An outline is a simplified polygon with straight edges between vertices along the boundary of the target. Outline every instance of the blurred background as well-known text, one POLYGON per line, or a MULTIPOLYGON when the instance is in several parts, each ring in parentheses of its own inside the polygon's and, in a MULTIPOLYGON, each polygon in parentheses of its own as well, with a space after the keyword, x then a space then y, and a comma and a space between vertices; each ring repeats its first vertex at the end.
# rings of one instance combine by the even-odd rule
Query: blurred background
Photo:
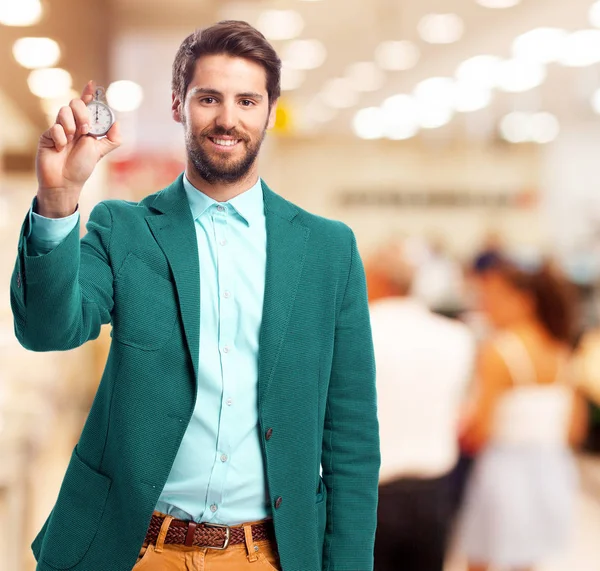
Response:
MULTIPOLYGON (((282 196, 319 215, 342 220, 354 229, 366 266, 372 303, 391 295, 375 266, 382 243, 407 239, 417 268, 411 293, 435 313, 466 323, 478 341, 489 331, 468 276, 478 255, 494 248, 526 262, 545 258, 578 290, 578 347, 586 347, 585 389, 590 415, 586 439, 577 452, 580 475, 575 536, 568 552, 540 567, 544 571, 596 571, 600 566, 600 437, 598 340, 600 263, 600 3, 589 0, 271 0, 0 0, 0 453, 0 570, 30 571, 35 568, 29 545, 54 504, 67 462, 95 394, 110 342, 108 327, 99 339, 67 354, 26 352, 15 340, 9 303, 9 285, 20 227, 36 190, 34 162, 38 137, 90 78, 108 88, 108 99, 122 125, 124 145, 101 163, 84 191, 80 211, 84 222, 94 203, 110 197, 136 200, 165 186, 182 171, 185 155, 181 127, 170 119, 171 62, 180 43, 192 30, 225 19, 242 19, 260 28, 283 59, 282 90, 276 125, 264 143, 260 175, 282 196)), ((464 558, 450 547, 447 571, 464 570, 464 558)))

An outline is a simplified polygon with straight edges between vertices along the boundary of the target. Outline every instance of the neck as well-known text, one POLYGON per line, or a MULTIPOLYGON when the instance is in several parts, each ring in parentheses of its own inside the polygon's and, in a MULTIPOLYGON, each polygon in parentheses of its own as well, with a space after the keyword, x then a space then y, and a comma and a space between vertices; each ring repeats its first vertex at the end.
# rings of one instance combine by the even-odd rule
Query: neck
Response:
POLYGON ((209 183, 199 175, 193 165, 188 162, 186 168, 185 173, 188 179, 194 187, 209 197, 218 202, 226 202, 247 191, 258 181, 258 170, 255 164, 244 177, 232 183, 209 183))
POLYGON ((548 339, 551 337, 543 325, 536 319, 532 317, 524 317, 515 321, 508 327, 514 332, 523 336, 529 337, 531 336, 540 337, 548 339))

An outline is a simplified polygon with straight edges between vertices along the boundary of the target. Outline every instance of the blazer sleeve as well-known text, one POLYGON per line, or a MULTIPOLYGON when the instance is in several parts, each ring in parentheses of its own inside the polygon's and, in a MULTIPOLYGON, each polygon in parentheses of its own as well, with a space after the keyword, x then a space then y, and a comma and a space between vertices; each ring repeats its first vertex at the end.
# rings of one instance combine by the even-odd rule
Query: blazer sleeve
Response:
POLYGON ((378 480, 380 460, 378 422, 376 407, 375 367, 364 270, 353 233, 351 239, 351 261, 345 291, 336 324, 333 359, 326 410, 322 459, 323 477, 327 490, 327 522, 323 560, 323 571, 371 571, 373 567, 373 553, 377 514, 378 480))
POLYGON ((79 239, 79 221, 61 243, 46 254, 35 256, 27 239, 29 232, 29 216, 24 222, 19 240, 18 255, 10 283, 11 303, 16 337, 25 348, 35 351, 55 351, 72 349, 98 337, 101 325, 110 322, 113 305, 113 273, 109 256, 109 249, 112 227, 111 213, 105 203, 100 203, 93 209, 86 227, 88 231, 83 239, 79 239))

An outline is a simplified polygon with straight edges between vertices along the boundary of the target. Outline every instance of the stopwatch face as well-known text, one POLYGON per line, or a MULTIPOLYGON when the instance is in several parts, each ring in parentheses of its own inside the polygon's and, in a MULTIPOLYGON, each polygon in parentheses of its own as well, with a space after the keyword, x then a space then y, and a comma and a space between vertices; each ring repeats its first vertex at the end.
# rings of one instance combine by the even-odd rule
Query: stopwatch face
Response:
POLYGON ((87 106, 90 117, 90 127, 89 134, 96 136, 105 136, 114 122, 114 117, 111 109, 103 103, 98 101, 92 101, 87 106))

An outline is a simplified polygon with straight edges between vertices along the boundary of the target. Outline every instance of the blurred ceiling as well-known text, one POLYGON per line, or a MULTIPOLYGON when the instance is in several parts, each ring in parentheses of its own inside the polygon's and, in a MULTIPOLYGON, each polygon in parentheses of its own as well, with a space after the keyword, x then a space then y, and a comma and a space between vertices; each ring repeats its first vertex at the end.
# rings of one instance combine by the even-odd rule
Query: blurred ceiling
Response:
MULTIPOLYGON (((41 23, 28 28, 0 26, 0 146, 11 152, 35 144, 37 137, 48 125, 38 98, 29 91, 27 83, 28 72, 15 61, 11 54, 13 42, 23 36, 47 36, 59 41, 63 55, 58 65, 71 72, 76 90, 92 77, 104 85, 115 79, 134 79, 144 88, 144 117, 168 116, 170 63, 178 44, 189 31, 224 18, 244 19, 255 25, 265 9, 296 10, 305 22, 300 38, 321 40, 328 51, 323 66, 308 72, 300 88, 285 93, 287 107, 300 124, 310 103, 330 79, 343 76, 350 64, 373 60, 377 45, 384 40, 412 40, 422 52, 417 66, 407 71, 386 71, 382 87, 377 92, 360 94, 356 105, 336 112, 331 120, 320 124, 316 132, 351 134, 352 117, 360 107, 379 106, 386 97, 399 93, 410 93, 420 80, 434 76, 452 76, 460 62, 482 53, 510 58, 511 43, 520 34, 542 26, 565 28, 569 32, 590 27, 588 12, 593 0, 523 0, 516 6, 501 10, 485 8, 471 0, 328 0, 312 1, 290 0, 240 0, 236 2, 221 0, 44 0, 45 13, 41 23), (457 13, 464 20, 464 33, 457 43, 441 45, 426 44, 417 32, 420 19, 427 13, 457 13)), ((568 68, 550 63, 547 79, 542 86, 525 93, 510 94, 495 92, 492 105, 483 110, 460 116, 431 137, 465 133, 488 138, 503 114, 514 109, 552 111, 562 120, 597 120, 589 103, 590 94, 600 86, 598 65, 581 68, 568 68)), ((276 40, 273 44, 281 54, 287 42, 276 40)))

